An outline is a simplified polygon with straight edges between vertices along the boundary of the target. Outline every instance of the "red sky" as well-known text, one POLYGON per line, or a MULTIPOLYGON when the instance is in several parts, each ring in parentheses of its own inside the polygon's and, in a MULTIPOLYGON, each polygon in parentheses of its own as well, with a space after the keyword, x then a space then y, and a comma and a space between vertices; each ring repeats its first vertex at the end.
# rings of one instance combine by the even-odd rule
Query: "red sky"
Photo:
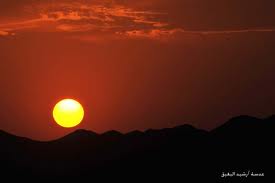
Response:
POLYGON ((1 0, 0 5, 0 103, 0 129, 19 135, 41 140, 53 139, 64 135, 78 128, 84 128, 98 132, 102 132, 113 129, 125 132, 136 129, 163 128, 188 123, 200 128, 211 129, 233 116, 245 114, 261 117, 273 114, 275 107, 274 69, 275 65, 275 2, 271 0, 156 0, 75 0, 45 1, 23 0, 1 0), (63 129, 54 123, 51 114, 54 104, 61 99, 69 97, 77 99, 85 106, 85 119, 80 126, 72 129, 63 129))

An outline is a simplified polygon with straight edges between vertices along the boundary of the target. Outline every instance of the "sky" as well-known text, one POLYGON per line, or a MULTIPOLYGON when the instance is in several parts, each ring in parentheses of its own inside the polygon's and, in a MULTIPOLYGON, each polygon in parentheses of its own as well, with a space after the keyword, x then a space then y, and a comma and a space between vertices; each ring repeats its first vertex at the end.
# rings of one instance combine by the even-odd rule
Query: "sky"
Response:
POLYGON ((140 130, 166 128, 188 123, 198 128, 211 130, 232 117, 245 114, 260 117, 266 117, 275 113, 275 72, 275 2, 271 0, 126 0, 39 0, 0 0, 0 129, 18 135, 40 140, 51 140, 62 136, 80 128, 91 130, 100 133, 110 130, 118 130, 125 133, 136 129, 140 130), (55 104, 63 98, 76 98, 85 108, 85 119, 79 126, 69 129, 62 128, 55 123, 52 117, 52 110, 55 104))

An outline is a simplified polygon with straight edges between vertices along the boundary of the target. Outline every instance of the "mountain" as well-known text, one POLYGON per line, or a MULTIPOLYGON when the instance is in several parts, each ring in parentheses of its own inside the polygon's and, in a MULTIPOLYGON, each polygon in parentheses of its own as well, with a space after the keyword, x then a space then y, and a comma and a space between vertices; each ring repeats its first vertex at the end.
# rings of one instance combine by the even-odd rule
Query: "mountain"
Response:
POLYGON ((102 134, 101 133, 101 138, 106 138, 108 140, 112 140, 110 139, 117 140, 119 138, 123 137, 123 134, 117 131, 113 130, 109 131, 108 131, 102 134))
POLYGON ((74 143, 72 142, 79 143, 81 141, 90 141, 96 139, 99 135, 96 133, 92 131, 82 129, 78 129, 80 130, 77 130, 59 139, 55 140, 55 142, 60 143, 58 142, 69 143, 74 143))
POLYGON ((275 135, 275 120, 274 115, 263 119, 247 116, 239 116, 230 119, 222 125, 210 131, 197 129, 190 125, 183 125, 172 128, 158 129, 150 129, 143 132, 139 131, 134 131, 124 134, 117 131, 110 131, 100 134, 86 130, 78 130, 56 140, 47 142, 40 142, 12 135, 0 130, 0 170, 2 174, 10 178, 14 175, 18 177, 55 178, 87 178, 117 176, 123 176, 125 175, 140 178, 170 178, 179 178, 183 180, 191 177, 193 180, 197 178, 205 181, 209 179, 220 179, 223 172, 233 171, 242 173, 245 171, 263 172, 268 176, 273 172, 272 167, 274 159, 274 151, 272 146, 275 135))
POLYGON ((238 139, 246 140, 246 143, 253 143, 256 141, 263 141, 265 142, 271 140, 274 135, 275 124, 275 120, 274 116, 269 117, 264 119, 261 119, 249 116, 243 116, 245 115, 242 116, 234 117, 224 124, 211 131, 212 136, 213 135, 217 137, 215 138, 221 138, 229 140, 234 140, 236 144, 238 139))

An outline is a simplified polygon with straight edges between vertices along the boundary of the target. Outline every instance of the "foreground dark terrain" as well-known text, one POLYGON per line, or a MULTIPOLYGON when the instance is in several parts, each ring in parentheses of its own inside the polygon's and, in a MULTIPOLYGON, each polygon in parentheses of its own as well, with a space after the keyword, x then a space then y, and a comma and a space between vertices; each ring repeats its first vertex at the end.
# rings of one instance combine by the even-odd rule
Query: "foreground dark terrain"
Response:
POLYGON ((131 176, 136 179, 147 178, 181 178, 183 181, 185 178, 200 179, 219 179, 223 180, 230 179, 245 179, 235 175, 250 172, 249 174, 264 173, 264 177, 257 177, 247 176, 252 179, 259 180, 267 178, 272 178, 273 174, 274 158, 275 116, 262 119, 246 116, 240 116, 231 119, 221 126, 211 131, 206 131, 197 129, 189 125, 185 125, 167 129, 155 130, 148 130, 144 132, 136 131, 124 134, 114 131, 110 131, 103 134, 97 134, 91 131, 82 130, 78 130, 64 137, 54 141, 46 142, 40 142, 21 137, 15 136, 0 130, 0 165, 1 177, 18 178, 32 177, 39 178, 86 178, 115 176, 120 177, 131 176), (232 173, 235 172, 234 177, 221 177, 223 173, 232 173))

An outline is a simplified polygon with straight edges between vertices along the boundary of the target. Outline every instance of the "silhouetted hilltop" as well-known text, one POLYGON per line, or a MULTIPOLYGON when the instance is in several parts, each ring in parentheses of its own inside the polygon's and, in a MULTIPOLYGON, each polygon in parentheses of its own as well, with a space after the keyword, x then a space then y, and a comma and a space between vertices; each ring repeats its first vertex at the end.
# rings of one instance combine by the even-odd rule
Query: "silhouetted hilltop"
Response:
MULTIPOLYGON (((227 140, 237 140, 235 139, 251 140, 253 139, 258 140, 265 139, 265 141, 269 140, 274 133, 275 127, 275 120, 274 116, 269 117, 264 119, 261 119, 249 116, 239 116, 231 119, 229 121, 222 125, 211 131, 211 135, 212 134, 220 138, 227 138, 227 140)), ((247 141, 247 143, 251 142, 252 141, 247 141)))
POLYGON ((130 137, 138 137, 143 135, 143 132, 142 132, 138 130, 133 130, 135 131, 132 131, 128 133, 125 134, 125 136, 130 137))
POLYGON ((260 130, 259 128, 264 125, 264 120, 253 117, 247 116, 240 116, 230 119, 229 121, 213 130, 212 131, 213 135, 214 134, 225 136, 230 136, 235 137, 244 136, 249 134, 250 135, 260 130))
POLYGON ((6 132, 2 130, 0 130, 0 145, 2 144, 6 144, 10 143, 8 144, 19 143, 25 143, 36 142, 28 138, 24 137, 20 137, 6 132))
POLYGON ((117 131, 114 130, 108 131, 100 135, 103 137, 109 138, 107 137, 111 138, 124 136, 123 135, 123 134, 117 131))
POLYGON ((77 130, 61 138, 56 140, 57 141, 76 141, 86 139, 94 139, 99 136, 98 134, 92 131, 82 129, 78 129, 80 130, 77 130))
POLYGON ((6 132, 2 130, 0 130, 0 136, 1 140, 10 139, 16 139, 17 137, 6 132))
POLYGON ((187 177, 219 179, 222 172, 227 171, 247 171, 264 172, 267 176, 273 171, 269 167, 273 165, 274 157, 274 151, 272 146, 275 132, 275 119, 274 115, 264 119, 247 116, 240 116, 232 118, 222 125, 210 131, 197 129, 190 125, 183 125, 172 128, 156 129, 150 129, 143 132, 139 131, 134 131, 124 134, 117 131, 110 131, 100 134, 86 130, 77 130, 59 139, 48 142, 40 142, 12 135, 0 130, 0 157, 1 167, 0 171, 5 175, 15 174, 27 176, 46 177, 50 178, 53 177, 91 177, 95 176, 116 174, 117 175, 124 174, 141 177, 175 177, 180 178, 187 177))

